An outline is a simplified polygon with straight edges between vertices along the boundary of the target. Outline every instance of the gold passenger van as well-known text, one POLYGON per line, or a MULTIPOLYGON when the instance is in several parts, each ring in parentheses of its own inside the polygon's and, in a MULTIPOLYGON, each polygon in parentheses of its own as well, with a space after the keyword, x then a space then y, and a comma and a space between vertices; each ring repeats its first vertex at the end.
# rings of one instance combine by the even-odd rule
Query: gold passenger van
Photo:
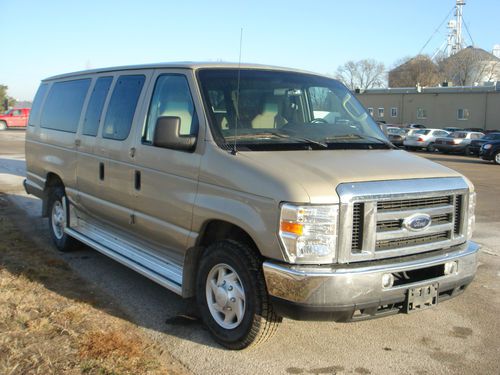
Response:
POLYGON ((472 184, 459 173, 395 148, 348 89, 336 80, 312 73, 268 66, 224 64, 172 63, 85 71, 43 79, 35 97, 26 134, 27 192, 43 199, 43 216, 48 216, 50 234, 57 248, 67 252, 78 240, 186 298, 196 297, 201 316, 215 339, 226 348, 241 349, 270 337, 281 318, 352 321, 429 308, 462 292, 475 276, 478 246, 470 241, 474 222, 475 193, 472 184))

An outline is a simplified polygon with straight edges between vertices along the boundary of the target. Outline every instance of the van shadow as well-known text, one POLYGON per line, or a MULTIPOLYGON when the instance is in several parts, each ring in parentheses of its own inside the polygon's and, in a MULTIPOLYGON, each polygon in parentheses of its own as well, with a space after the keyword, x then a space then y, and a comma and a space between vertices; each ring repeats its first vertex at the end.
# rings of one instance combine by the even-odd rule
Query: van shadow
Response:
POLYGON ((26 164, 25 160, 10 158, 0 158, 0 173, 4 173, 13 175, 21 177, 25 177, 26 173, 26 164))
POLYGON ((115 261, 82 244, 69 253, 61 253, 52 246, 46 219, 28 214, 21 207, 31 206, 34 199, 27 196, 0 194, 0 219, 11 221, 16 229, 11 232, 19 232, 17 236, 5 237, 4 233, 0 233, 1 242, 8 241, 16 247, 0 253, 0 266, 15 275, 24 276, 31 280, 42 284, 45 288, 71 300, 88 304, 97 309, 145 328, 156 331, 171 337, 175 337, 217 349, 222 348, 213 341, 208 331, 198 318, 196 307, 192 299, 184 299, 115 261))

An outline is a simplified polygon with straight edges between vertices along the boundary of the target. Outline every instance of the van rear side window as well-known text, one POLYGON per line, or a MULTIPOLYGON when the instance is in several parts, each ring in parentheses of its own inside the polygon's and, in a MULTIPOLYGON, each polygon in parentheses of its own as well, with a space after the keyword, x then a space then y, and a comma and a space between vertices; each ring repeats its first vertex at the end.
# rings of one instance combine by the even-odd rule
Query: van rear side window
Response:
POLYGON ((83 129, 82 134, 90 136, 96 136, 98 131, 100 118, 102 113, 103 108, 110 86, 112 82, 112 77, 100 77, 97 81, 94 87, 86 113, 84 120, 83 129))
POLYGON ((30 113, 28 125, 29 123, 29 126, 35 126, 35 124, 38 120, 38 119, 40 112, 41 107, 46 94, 48 88, 48 84, 41 84, 35 96, 32 107, 30 113))
POLYGON ((90 85, 91 79, 81 79, 72 81, 58 82, 53 85, 49 93, 45 103, 41 118, 41 127, 51 129, 74 133, 76 132, 81 114, 84 101, 90 85))
POLYGON ((102 134, 103 138, 119 140, 123 140, 128 137, 134 116, 137 104, 145 79, 145 75, 129 75, 127 76, 120 76, 117 81, 107 110, 102 134))

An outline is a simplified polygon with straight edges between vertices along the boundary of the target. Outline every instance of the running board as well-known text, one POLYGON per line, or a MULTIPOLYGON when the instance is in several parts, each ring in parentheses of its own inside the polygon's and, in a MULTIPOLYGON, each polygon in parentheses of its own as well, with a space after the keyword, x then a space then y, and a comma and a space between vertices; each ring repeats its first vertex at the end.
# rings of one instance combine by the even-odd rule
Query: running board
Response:
POLYGON ((76 228, 65 228, 65 233, 105 255, 137 272, 168 289, 182 296, 182 268, 176 265, 167 262, 157 257, 147 254, 139 248, 101 229, 87 223, 80 225, 76 228))

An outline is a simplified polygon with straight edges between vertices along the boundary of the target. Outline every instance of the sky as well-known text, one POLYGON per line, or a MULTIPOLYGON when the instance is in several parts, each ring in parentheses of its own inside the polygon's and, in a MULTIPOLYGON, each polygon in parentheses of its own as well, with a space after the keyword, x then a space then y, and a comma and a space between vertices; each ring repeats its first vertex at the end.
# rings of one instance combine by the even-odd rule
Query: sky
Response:
MULTIPOLYGON (((349 0, 296 1, 268 0, 175 1, 163 0, 0 0, 0 17, 3 33, 2 50, 0 54, 0 83, 9 86, 8 94, 19 100, 32 100, 41 79, 54 75, 91 68, 172 61, 219 61, 238 62, 240 31, 243 27, 242 62, 276 65, 309 70, 324 74, 334 74, 338 66, 348 61, 368 58, 381 61, 390 69, 400 58, 416 55, 453 7, 456 0, 349 0)), ((464 19, 476 46, 491 52, 494 44, 500 44, 500 0, 468 0, 464 10, 464 19)), ((446 21, 422 53, 432 54, 446 40, 446 21)), ((465 31, 466 40, 471 43, 465 31)))

